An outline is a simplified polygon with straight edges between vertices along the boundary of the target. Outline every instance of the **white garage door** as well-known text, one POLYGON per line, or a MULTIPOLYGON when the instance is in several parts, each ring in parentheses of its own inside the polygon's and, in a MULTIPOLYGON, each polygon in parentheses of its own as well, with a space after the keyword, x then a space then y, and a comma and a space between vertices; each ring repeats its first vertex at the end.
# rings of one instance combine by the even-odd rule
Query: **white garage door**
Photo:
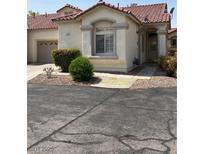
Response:
POLYGON ((40 63, 53 63, 51 55, 52 50, 57 49, 58 47, 58 41, 38 41, 37 44, 37 62, 40 63))

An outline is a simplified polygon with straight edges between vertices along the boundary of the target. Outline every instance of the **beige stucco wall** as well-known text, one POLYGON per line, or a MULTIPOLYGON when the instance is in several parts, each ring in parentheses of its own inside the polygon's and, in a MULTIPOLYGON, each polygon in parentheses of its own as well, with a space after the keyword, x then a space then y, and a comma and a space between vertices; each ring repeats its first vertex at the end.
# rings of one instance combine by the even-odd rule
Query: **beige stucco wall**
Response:
POLYGON ((77 48, 81 50, 82 52, 82 33, 80 29, 80 27, 81 23, 79 22, 73 22, 71 23, 59 23, 58 26, 58 39, 59 37, 58 43, 58 47, 62 49, 63 48, 77 48))
POLYGON ((128 18, 127 17, 127 21, 129 25, 129 27, 126 32, 126 55, 127 67, 130 69, 134 67, 133 63, 134 57, 139 58, 139 54, 138 41, 138 37, 139 37, 137 32, 138 30, 138 25, 130 19, 128 18))
POLYGON ((37 60, 37 41, 50 40, 58 40, 58 30, 56 29, 52 29, 54 30, 36 30, 28 31, 27 34, 27 61, 30 62, 36 62, 37 60))
POLYGON ((157 29, 158 37, 158 54, 159 58, 161 56, 163 56, 167 55, 167 49, 168 51, 167 42, 167 36, 168 38, 167 34, 168 35, 167 33, 168 29, 168 25, 166 24, 162 24, 164 25, 158 25, 158 31, 157 29))
POLYGON ((126 72, 128 71, 126 65, 126 61, 118 59, 112 58, 111 59, 107 58, 93 58, 93 57, 89 59, 92 64, 94 65, 95 69, 95 70, 99 71, 112 72, 126 72))
POLYGON ((88 25, 94 22, 104 19, 110 19, 116 21, 118 23, 122 22, 126 22, 126 19, 124 15, 124 14, 118 12, 120 11, 116 11, 106 7, 102 6, 103 7, 99 7, 94 10, 93 10, 84 16, 82 18, 82 25, 88 25))
POLYGON ((126 28, 122 28, 116 29, 116 51, 114 57, 115 58, 109 57, 97 57, 96 59, 94 55, 92 58, 93 48, 93 37, 92 39, 93 33, 93 27, 94 23, 96 23, 100 21, 111 21, 113 25, 116 24, 123 24, 127 23, 126 16, 123 14, 111 9, 105 7, 101 7, 96 10, 98 11, 94 10, 88 14, 82 17, 82 27, 88 27, 87 29, 83 30, 82 31, 82 52, 84 56, 91 57, 90 59, 94 66, 97 71, 112 71, 123 72, 127 72, 128 70, 126 55, 126 38, 127 30, 126 28))

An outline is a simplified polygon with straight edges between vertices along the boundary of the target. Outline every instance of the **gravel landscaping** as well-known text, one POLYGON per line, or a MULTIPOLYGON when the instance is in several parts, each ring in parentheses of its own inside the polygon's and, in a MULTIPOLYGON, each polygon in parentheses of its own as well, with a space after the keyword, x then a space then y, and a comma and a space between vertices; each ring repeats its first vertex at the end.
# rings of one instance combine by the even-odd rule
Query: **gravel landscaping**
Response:
POLYGON ((100 82, 100 79, 95 77, 93 77, 90 81, 82 82, 75 82, 73 81, 71 76, 65 75, 52 75, 52 77, 50 78, 46 78, 48 77, 44 74, 41 74, 32 79, 28 81, 29 84, 33 84, 50 85, 69 85, 67 86, 72 85, 88 85, 100 82))
POLYGON ((165 72, 162 72, 160 68, 157 68, 156 72, 154 74, 151 78, 150 80, 136 80, 136 82, 129 88, 132 89, 145 89, 150 88, 167 87, 176 87, 177 85, 177 79, 173 77, 170 77, 166 76, 165 72))
MULTIPOLYGON (((118 88, 123 86, 119 84, 124 84, 128 85, 127 79, 125 82, 123 79, 117 79, 113 80, 113 78, 109 77, 93 77, 90 81, 84 82, 75 82, 73 81, 71 76, 67 75, 52 75, 52 77, 50 78, 46 78, 48 77, 44 74, 41 74, 28 81, 29 84, 33 84, 50 85, 76 85, 89 86, 94 84, 97 86, 100 84, 104 84, 108 86, 106 87, 112 87, 112 89, 114 85, 115 88, 118 88), (111 85, 112 84, 113 82, 113 85, 111 85)), ((131 85, 130 89, 145 89, 150 88, 169 87, 176 87, 177 85, 177 79, 173 77, 170 77, 166 76, 165 72, 162 72, 160 68, 157 68, 156 72, 154 74, 151 78, 152 79, 138 79, 131 85)), ((143 67, 140 67, 127 74, 136 75, 137 75, 141 69, 142 70, 143 67)))

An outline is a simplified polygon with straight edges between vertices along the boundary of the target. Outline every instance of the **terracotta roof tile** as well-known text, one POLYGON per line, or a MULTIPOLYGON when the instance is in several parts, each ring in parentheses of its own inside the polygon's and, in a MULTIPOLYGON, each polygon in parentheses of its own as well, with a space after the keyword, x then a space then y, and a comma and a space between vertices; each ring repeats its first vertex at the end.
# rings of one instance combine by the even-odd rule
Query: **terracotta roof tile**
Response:
POLYGON ((54 14, 47 14, 47 16, 45 15, 36 15, 35 17, 31 16, 27 17, 27 29, 30 30, 45 29, 56 29, 58 28, 57 24, 52 21, 51 19, 59 16, 60 15, 56 13, 54 14))
POLYGON ((177 31, 177 28, 172 28, 168 30, 168 33, 171 33, 177 31))
POLYGON ((80 12, 76 12, 78 13, 74 13, 72 14, 59 16, 52 19, 50 20, 55 21, 61 21, 74 20, 78 14, 82 13, 80 12))
POLYGON ((98 2, 97 4, 91 7, 84 11, 78 13, 74 16, 71 18, 69 16, 69 18, 65 16, 63 17, 58 17, 53 19, 53 21, 58 21, 63 20, 63 21, 67 20, 71 20, 76 19, 81 16, 93 9, 99 6, 103 6, 108 7, 114 9, 123 13, 125 13, 133 17, 134 18, 140 23, 140 21, 138 19, 131 11, 124 8, 120 8, 110 4, 103 2, 98 2))
POLYGON ((57 10, 57 12, 58 12, 63 9, 67 7, 74 9, 79 12, 79 11, 83 11, 77 7, 73 6, 69 4, 66 4, 65 6, 57 10))
MULTIPOLYGON (((76 13, 82 12, 81 11, 80 9, 69 4, 66 4, 66 5, 58 10, 57 9, 57 13, 50 14, 47 14, 47 17, 44 13, 44 15, 36 15, 35 17, 31 16, 28 16, 27 19, 27 29, 29 30, 46 29, 57 29, 58 27, 57 23, 53 22, 52 19, 55 18, 60 17, 61 19, 62 15, 59 13, 58 12, 61 10, 66 7, 68 7, 72 8, 76 10, 76 13)), ((70 15, 62 16, 68 19, 70 19, 76 14, 68 14, 70 15)))
POLYGON ((130 16, 140 23, 146 24, 147 23, 156 23, 169 22, 170 20, 170 14, 166 12, 167 3, 154 4, 146 5, 138 5, 127 7, 117 7, 113 5, 103 2, 98 2, 97 4, 84 11, 82 11, 79 9, 75 7, 68 4, 66 5, 62 8, 58 10, 58 11, 62 9, 67 6, 72 7, 79 10, 75 13, 67 15, 63 15, 63 16, 57 13, 51 14, 47 14, 47 16, 43 15, 36 15, 35 18, 33 16, 29 16, 27 19, 28 25, 28 30, 43 29, 57 29, 57 25, 54 21, 63 21, 74 20, 93 9, 97 7, 102 5, 116 10, 124 13, 130 16))
POLYGON ((142 5, 137 5, 128 7, 124 7, 125 9, 129 10, 143 23, 154 23, 169 22, 170 20, 170 14, 166 12, 167 3, 160 3, 158 4, 142 5), (148 20, 145 19, 147 18, 148 20))

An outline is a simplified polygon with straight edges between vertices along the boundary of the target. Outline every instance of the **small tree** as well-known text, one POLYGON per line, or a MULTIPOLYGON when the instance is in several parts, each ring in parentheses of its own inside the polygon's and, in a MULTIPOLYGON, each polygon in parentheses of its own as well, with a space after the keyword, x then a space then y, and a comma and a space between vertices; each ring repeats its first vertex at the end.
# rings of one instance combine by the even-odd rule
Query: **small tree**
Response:
POLYGON ((39 15, 39 12, 35 12, 31 10, 29 10, 27 14, 28 16, 39 15))

